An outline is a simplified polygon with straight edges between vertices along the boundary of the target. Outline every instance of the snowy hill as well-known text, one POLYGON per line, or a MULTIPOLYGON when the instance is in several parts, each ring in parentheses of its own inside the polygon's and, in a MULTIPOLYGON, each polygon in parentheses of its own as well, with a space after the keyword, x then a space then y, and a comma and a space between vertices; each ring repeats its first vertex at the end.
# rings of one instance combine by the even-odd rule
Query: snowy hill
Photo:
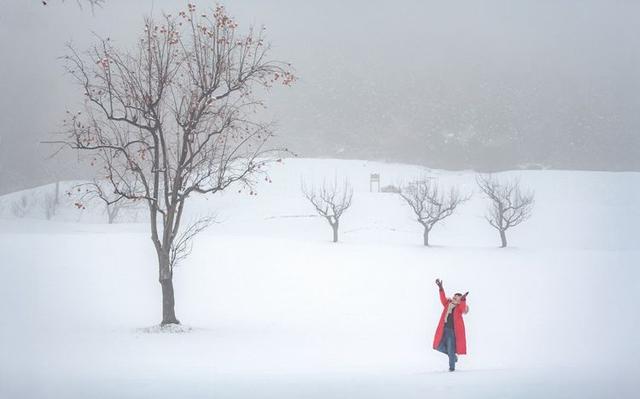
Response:
MULTIPOLYGON (((34 205, 52 189, 48 186, 0 197, 0 246, 4 286, 0 308, 5 321, 1 330, 0 397, 262 397, 269 398, 486 397, 598 397, 628 394, 637 387, 639 345, 634 333, 640 322, 635 304, 640 296, 640 245, 634 233, 640 221, 640 173, 553 171, 502 172, 499 177, 520 176, 521 184, 536 191, 536 203, 531 220, 509 232, 510 248, 498 249, 499 237, 483 218, 487 201, 477 191, 473 172, 449 172, 408 165, 355 161, 292 159, 272 167, 271 182, 260 183, 257 197, 231 190, 223 195, 199 197, 187 211, 187 218, 215 214, 218 222, 197 238, 192 256, 176 271, 176 316, 192 330, 181 334, 156 334, 143 330, 160 320, 160 294, 155 259, 142 209, 128 212, 120 223, 108 225, 98 202, 77 210, 73 195, 65 199, 53 219, 46 220, 41 208, 32 205, 20 218, 13 211, 13 204, 25 198, 34 205), (421 246, 421 229, 397 194, 369 192, 369 174, 380 173, 382 185, 399 184, 424 175, 437 177, 444 186, 456 185, 465 193, 476 193, 458 212, 433 230, 430 249, 421 246), (469 290, 470 313, 466 317, 469 355, 461 357, 458 373, 446 374, 446 358, 430 348, 440 309, 434 278, 442 278, 448 293, 469 290), (349 178, 355 190, 353 205, 341 222, 341 242, 333 245, 329 226, 317 216, 300 191, 301 181, 314 185, 335 177, 349 178)), ((75 185, 63 183, 65 192, 75 185)))

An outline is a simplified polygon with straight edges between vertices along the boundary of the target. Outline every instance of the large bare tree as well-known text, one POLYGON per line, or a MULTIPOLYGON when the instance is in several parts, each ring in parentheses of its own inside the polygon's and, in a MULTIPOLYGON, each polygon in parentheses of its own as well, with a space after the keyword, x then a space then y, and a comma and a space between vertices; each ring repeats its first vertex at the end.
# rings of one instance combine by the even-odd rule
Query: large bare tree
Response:
POLYGON ((439 222, 452 215, 458 206, 470 198, 467 196, 462 196, 456 187, 451 187, 448 192, 443 192, 436 180, 428 177, 424 177, 408 184, 401 189, 400 195, 409 206, 415 215, 417 222, 423 226, 423 242, 424 246, 429 246, 429 235, 433 227, 439 222))
POLYGON ((491 201, 485 217, 491 226, 499 232, 502 248, 507 246, 506 230, 518 225, 528 219, 531 215, 534 203, 534 191, 528 191, 523 192, 520 187, 520 183, 518 179, 513 179, 502 182, 490 175, 479 175, 475 178, 480 189, 491 201))
POLYGON ((187 246, 179 237, 189 239, 203 227, 200 220, 185 229, 182 222, 188 199, 195 194, 214 194, 238 183, 252 188, 265 165, 277 157, 275 150, 267 148, 267 142, 273 135, 270 125, 256 118, 256 111, 263 106, 260 96, 264 90, 277 84, 291 85, 294 80, 288 64, 272 60, 263 37, 264 29, 240 32, 237 23, 220 6, 199 14, 192 4, 176 15, 165 15, 157 22, 150 18, 146 19, 143 31, 132 49, 117 46, 108 38, 100 39, 90 50, 82 52, 71 46, 65 60, 68 71, 81 86, 86 106, 81 112, 70 113, 65 121, 67 138, 62 141, 72 148, 89 155, 89 160, 100 169, 99 179, 107 179, 117 200, 144 201, 148 207, 152 243, 157 254, 158 276, 162 291, 162 325, 179 323, 174 308, 173 266, 187 246))
POLYGON ((349 181, 345 179, 341 186, 336 179, 332 183, 328 183, 325 179, 320 187, 313 186, 309 188, 302 182, 301 189, 303 194, 313 206, 318 214, 326 220, 332 228, 333 236, 333 243, 338 242, 339 238, 339 231, 340 219, 345 211, 351 206, 353 194, 353 189, 349 181))

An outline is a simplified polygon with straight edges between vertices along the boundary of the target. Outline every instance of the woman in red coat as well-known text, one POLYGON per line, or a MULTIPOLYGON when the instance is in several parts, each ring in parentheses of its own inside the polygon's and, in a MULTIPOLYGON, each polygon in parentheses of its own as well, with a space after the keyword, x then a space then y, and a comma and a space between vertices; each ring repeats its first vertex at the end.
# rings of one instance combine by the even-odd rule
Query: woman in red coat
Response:
POLYGON ((449 371, 455 371, 455 364, 458 359, 456 354, 466 354, 466 342, 464 321, 462 316, 468 312, 468 307, 466 304, 466 299, 468 292, 464 294, 456 293, 450 300, 446 297, 441 280, 436 279, 436 284, 439 288, 439 294, 443 309, 435 335, 433 344, 433 348, 448 355, 449 359, 449 371))

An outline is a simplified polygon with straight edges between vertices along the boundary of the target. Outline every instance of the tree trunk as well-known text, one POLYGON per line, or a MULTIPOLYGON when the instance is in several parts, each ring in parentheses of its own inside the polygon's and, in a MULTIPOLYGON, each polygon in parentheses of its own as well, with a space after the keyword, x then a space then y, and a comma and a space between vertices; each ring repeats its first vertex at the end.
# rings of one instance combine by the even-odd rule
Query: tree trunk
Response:
POLYGON ((163 326, 169 324, 180 324, 175 315, 175 305, 173 283, 171 277, 170 279, 160 280, 160 282, 162 289, 162 320, 161 325, 163 326))
POLYGON ((338 242, 338 223, 337 223, 330 225, 332 226, 333 234, 333 241, 334 243, 338 242))
POLYGON ((55 197, 54 204, 55 206, 59 205, 59 181, 56 181, 55 184, 55 197))
POLYGON ((159 255, 159 269, 160 267, 159 276, 159 280, 162 290, 162 320, 161 325, 163 326, 169 324, 180 324, 175 315, 175 305, 174 292, 172 278, 172 273, 169 261, 169 255, 164 253, 159 255))
POLYGON ((499 233, 500 231, 501 244, 501 248, 505 248, 507 245, 507 241, 506 234, 504 230, 500 230, 499 233))
POLYGON ((115 205, 111 204, 113 205, 107 205, 107 209, 108 221, 109 224, 113 224, 113 223, 115 219, 115 213, 113 207, 115 205))
POLYGON ((423 238, 423 242, 424 246, 429 246, 429 229, 425 227, 424 229, 423 238))

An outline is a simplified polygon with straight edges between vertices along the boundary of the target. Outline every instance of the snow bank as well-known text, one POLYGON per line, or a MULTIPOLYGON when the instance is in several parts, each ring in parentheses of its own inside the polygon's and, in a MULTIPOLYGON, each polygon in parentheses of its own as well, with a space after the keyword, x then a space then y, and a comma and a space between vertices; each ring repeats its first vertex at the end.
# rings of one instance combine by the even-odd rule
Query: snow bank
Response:
POLYGON ((421 247, 421 230, 397 195, 369 192, 368 174, 380 172, 383 185, 406 181, 425 172, 438 176, 443 184, 454 184, 473 192, 473 172, 426 171, 416 166, 329 160, 289 160, 272 171, 273 184, 261 184, 256 198, 235 192, 196 199, 186 217, 216 212, 220 221, 198 237, 192 256, 175 272, 176 314, 188 327, 151 327, 160 320, 160 288, 147 226, 143 223, 97 224, 90 209, 79 218, 70 211, 49 222, 37 217, 14 218, 6 213, 0 223, 3 286, 0 310, 6 322, 0 330, 0 397, 117 397, 316 398, 565 397, 634 396, 640 348, 635 332, 640 323, 638 311, 640 245, 633 233, 639 221, 640 174, 560 171, 506 172, 537 192, 533 218, 508 234, 513 248, 497 249, 498 237, 482 218, 485 201, 478 195, 432 233, 433 248, 421 247), (440 309, 434 279, 442 278, 449 293, 469 290, 470 313, 466 317, 469 355, 461 358, 456 374, 446 373, 446 359, 430 347, 440 309), (316 217, 300 193, 300 179, 318 182, 336 175, 349 177, 355 189, 353 208, 343 217, 341 243, 331 244, 329 227, 316 217))
POLYGON ((148 327, 137 329, 138 332, 146 334, 180 334, 192 332, 193 328, 188 326, 182 325, 168 324, 170 325, 156 325, 148 327))

